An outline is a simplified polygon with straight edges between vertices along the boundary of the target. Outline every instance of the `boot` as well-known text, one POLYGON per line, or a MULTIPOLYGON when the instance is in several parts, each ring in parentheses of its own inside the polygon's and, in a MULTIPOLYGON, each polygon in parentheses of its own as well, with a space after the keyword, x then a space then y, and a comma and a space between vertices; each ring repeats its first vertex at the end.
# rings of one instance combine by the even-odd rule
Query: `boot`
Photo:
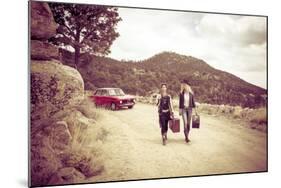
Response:
POLYGON ((189 138, 188 137, 188 132, 186 131, 184 132, 185 136, 185 141, 186 143, 190 142, 189 138))
POLYGON ((167 140, 167 133, 165 133, 165 134, 164 137, 165 135, 165 140, 167 140))
POLYGON ((164 135, 163 133, 162 138, 162 144, 165 145, 166 145, 165 133, 164 135))

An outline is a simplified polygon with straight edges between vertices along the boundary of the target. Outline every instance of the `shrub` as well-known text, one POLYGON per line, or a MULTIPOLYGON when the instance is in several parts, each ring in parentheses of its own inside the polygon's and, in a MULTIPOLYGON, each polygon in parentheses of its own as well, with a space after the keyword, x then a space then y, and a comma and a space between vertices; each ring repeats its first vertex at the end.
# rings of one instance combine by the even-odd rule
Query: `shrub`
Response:
POLYGON ((66 119, 69 125, 70 131, 72 134, 72 140, 69 151, 65 152, 60 156, 62 162, 64 166, 69 167, 73 167, 82 173, 87 177, 96 176, 104 170, 104 162, 102 156, 102 146, 108 134, 107 130, 96 122, 97 119, 101 117, 101 109, 97 109, 91 105, 86 99, 81 106, 76 107, 77 111, 72 112, 66 119))
POLYGON ((90 98, 89 97, 85 97, 85 98, 80 105, 76 107, 77 110, 81 112, 84 116, 91 119, 98 120, 100 117, 101 119, 101 113, 99 113, 100 109, 96 108, 94 102, 90 100, 90 98))
POLYGON ((255 123, 260 125, 267 124, 267 112, 266 108, 260 108, 253 111, 255 112, 253 113, 252 114, 250 117, 249 116, 250 122, 255 123))

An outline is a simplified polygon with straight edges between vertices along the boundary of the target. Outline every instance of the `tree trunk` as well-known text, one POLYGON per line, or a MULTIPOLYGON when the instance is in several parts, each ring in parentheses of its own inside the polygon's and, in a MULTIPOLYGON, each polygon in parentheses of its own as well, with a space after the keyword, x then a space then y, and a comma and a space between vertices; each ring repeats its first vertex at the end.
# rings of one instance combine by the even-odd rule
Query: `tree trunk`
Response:
POLYGON ((79 60, 80 56, 80 45, 79 47, 80 39, 80 30, 77 30, 75 38, 75 43, 76 41, 75 48, 75 57, 74 61, 75 65, 75 68, 78 69, 79 60))
POLYGON ((74 65, 77 70, 79 62, 80 54, 80 47, 75 47, 75 54, 74 65))

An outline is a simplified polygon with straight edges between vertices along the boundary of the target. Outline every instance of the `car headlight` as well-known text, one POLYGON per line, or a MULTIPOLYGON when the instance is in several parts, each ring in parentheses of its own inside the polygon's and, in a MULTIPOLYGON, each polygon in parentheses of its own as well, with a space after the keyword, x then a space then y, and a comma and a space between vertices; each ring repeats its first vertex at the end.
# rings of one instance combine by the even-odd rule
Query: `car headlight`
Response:
POLYGON ((122 104, 122 100, 121 99, 120 104, 122 104))

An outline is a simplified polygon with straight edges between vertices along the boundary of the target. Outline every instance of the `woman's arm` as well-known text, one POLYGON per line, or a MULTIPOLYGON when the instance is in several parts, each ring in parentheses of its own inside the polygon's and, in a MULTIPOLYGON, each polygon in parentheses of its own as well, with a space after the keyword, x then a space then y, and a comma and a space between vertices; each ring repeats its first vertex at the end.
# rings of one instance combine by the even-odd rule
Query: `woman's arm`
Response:
POLYGON ((183 109, 181 108, 181 104, 182 100, 181 102, 182 98, 181 100, 181 94, 179 94, 179 115, 181 116, 183 112, 183 109))
POLYGON ((156 106, 159 106, 160 102, 160 96, 158 94, 156 97, 157 103, 156 101, 156 106))
POLYGON ((194 95, 192 95, 192 105, 194 109, 196 114, 197 114, 196 103, 195 102, 194 95))
POLYGON ((192 94, 192 104, 193 108, 196 108, 196 106, 194 98, 194 94, 192 94))
POLYGON ((171 113, 174 113, 173 103, 172 98, 169 94, 170 101, 169 99, 170 103, 169 106, 170 104, 170 109, 171 113))

